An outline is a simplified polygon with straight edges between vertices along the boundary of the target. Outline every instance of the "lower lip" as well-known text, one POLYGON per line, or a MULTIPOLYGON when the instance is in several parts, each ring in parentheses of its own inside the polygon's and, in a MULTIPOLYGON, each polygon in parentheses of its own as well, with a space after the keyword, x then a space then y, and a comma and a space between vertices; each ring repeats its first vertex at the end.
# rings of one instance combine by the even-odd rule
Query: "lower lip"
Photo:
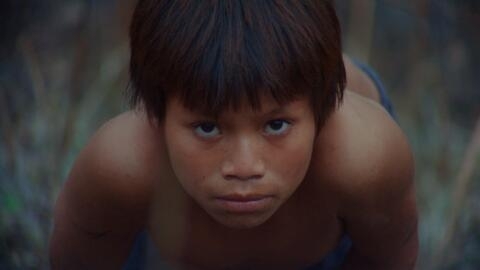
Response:
POLYGON ((220 207, 229 212, 244 213, 258 212, 266 208, 273 198, 269 197, 265 197, 259 199, 246 201, 230 200, 229 199, 217 198, 216 201, 220 206, 220 207))

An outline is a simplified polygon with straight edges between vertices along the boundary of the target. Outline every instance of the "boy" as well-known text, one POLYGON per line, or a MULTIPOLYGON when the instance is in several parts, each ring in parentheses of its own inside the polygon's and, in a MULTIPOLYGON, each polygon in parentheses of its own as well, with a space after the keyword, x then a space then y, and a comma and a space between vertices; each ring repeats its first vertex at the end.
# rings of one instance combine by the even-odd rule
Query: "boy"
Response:
POLYGON ((138 233, 146 229, 158 249, 158 257, 175 269, 324 269, 340 266, 344 269, 414 269, 418 249, 417 218, 413 179, 413 162, 409 147, 401 131, 379 102, 385 98, 369 77, 347 59, 342 58, 339 26, 331 1, 223 1, 141 0, 136 7, 131 28, 131 96, 136 109, 117 116, 99 129, 79 156, 58 199, 51 245, 52 269, 120 269, 126 260, 138 233), (338 247, 349 254, 344 258, 336 253, 338 247))

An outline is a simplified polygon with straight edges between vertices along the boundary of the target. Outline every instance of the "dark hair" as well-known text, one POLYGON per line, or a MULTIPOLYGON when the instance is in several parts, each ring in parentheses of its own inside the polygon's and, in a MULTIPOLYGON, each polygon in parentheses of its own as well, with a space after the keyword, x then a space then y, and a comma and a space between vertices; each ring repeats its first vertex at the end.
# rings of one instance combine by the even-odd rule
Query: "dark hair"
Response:
POLYGON ((228 107, 237 108, 242 100, 247 100, 254 110, 260 107, 260 98, 265 95, 272 97, 281 104, 302 96, 308 96, 315 115, 317 126, 321 126, 330 113, 342 99, 346 78, 342 55, 340 26, 331 0, 263 0, 259 1, 229 0, 140 0, 135 9, 130 31, 131 53, 130 70, 131 80, 129 90, 132 106, 143 103, 150 118, 163 121, 166 103, 169 97, 177 96, 188 109, 216 115, 228 107))

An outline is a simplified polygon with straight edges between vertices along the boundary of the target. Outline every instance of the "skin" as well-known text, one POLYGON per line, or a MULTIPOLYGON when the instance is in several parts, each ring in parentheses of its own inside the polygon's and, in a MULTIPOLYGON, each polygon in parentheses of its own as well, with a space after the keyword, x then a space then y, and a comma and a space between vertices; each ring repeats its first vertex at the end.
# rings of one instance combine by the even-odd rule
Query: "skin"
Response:
POLYGON ((293 193, 303 180, 309 166, 315 135, 314 117, 305 98, 281 106, 271 99, 263 98, 262 109, 256 113, 246 103, 237 111, 225 111, 217 120, 188 111, 175 99, 170 102, 166 112, 166 119, 164 127, 167 150, 175 175, 187 193, 211 216, 219 223, 232 228, 252 228, 260 225, 270 218, 293 193), (257 200, 259 196, 264 205, 257 211, 240 212, 226 207, 227 200, 217 198, 224 196, 234 196, 257 200))
POLYGON ((371 81, 357 69, 347 63, 348 88, 362 91, 346 91, 343 103, 330 117, 317 136, 314 131, 313 117, 305 99, 299 99, 282 106, 264 97, 262 109, 256 112, 243 105, 238 112, 228 111, 217 119, 190 112, 173 99, 168 104, 165 125, 152 125, 141 110, 126 112, 109 121, 100 128, 80 154, 57 201, 50 250, 53 269, 119 269, 128 255, 137 232, 146 227, 157 247, 160 257, 175 269, 243 269, 248 268, 301 269, 320 261, 338 242, 344 231, 350 235, 354 244, 343 269, 413 269, 418 249, 417 218, 413 178, 413 159, 404 135, 385 110, 377 103, 378 95, 371 81), (231 194, 242 195, 268 195, 268 200, 254 211, 237 213, 215 198, 231 194), (214 122, 218 130, 198 124, 214 122), (288 128, 273 120, 289 120, 288 128))

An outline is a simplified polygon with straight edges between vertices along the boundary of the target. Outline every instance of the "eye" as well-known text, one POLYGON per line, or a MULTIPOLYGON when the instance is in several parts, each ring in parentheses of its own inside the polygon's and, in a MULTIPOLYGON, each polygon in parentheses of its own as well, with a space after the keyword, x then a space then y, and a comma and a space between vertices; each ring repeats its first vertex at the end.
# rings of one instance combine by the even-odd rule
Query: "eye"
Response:
POLYGON ((280 119, 276 120, 273 120, 268 122, 265 127, 265 132, 270 135, 280 135, 284 134, 288 130, 291 125, 288 121, 280 119))
POLYGON ((203 138, 212 138, 219 135, 221 133, 220 132, 216 124, 207 122, 203 123, 200 123, 194 126, 194 132, 199 136, 203 138))

